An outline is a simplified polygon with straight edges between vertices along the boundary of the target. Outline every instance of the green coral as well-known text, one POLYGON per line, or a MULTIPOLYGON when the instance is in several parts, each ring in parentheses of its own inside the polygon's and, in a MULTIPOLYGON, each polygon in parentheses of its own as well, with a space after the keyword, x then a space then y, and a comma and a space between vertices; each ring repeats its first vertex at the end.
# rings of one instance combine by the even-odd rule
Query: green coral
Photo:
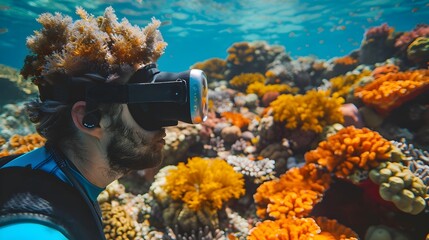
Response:
POLYGON ((425 197, 426 197, 427 187, 420 178, 416 176, 406 167, 399 163, 393 162, 386 162, 380 164, 378 167, 370 171, 369 176, 372 181, 380 185, 379 193, 384 200, 393 202, 397 208, 404 212, 415 215, 423 211, 426 206, 425 197))
POLYGON ((407 51, 407 55, 409 59, 417 63, 423 63, 427 64, 429 60, 429 38, 425 37, 418 37, 408 46, 407 51))

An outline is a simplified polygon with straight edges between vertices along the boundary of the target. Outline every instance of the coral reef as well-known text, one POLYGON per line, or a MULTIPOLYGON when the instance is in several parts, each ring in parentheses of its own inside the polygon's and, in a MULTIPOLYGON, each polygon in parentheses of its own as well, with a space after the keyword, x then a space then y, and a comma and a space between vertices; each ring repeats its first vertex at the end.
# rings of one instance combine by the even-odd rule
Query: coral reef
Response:
POLYGON ((365 104, 372 107, 377 110, 380 114, 385 115, 389 114, 389 112, 423 93, 429 88, 429 70, 417 70, 413 71, 409 71, 396 73, 390 73, 380 77, 363 87, 356 88, 355 92, 355 96, 362 99, 365 104))
POLYGON ((348 74, 332 78, 329 81, 329 89, 331 96, 341 97, 345 99, 346 99, 348 95, 356 86, 361 80, 363 78, 368 76, 372 73, 371 72, 367 70, 365 70, 360 73, 356 74, 352 72, 348 74))
MULTIPOLYGON (((322 60, 311 57, 291 58, 282 47, 261 42, 242 42, 231 45, 226 59, 213 58, 191 66, 205 70, 209 81, 209 111, 207 120, 200 125, 181 124, 166 129, 164 153, 166 167, 140 171, 108 186, 97 199, 103 208, 106 236, 110 239, 130 238, 135 239, 227 239, 234 240, 255 239, 380 239, 424 239, 428 234, 429 210, 429 126, 427 51, 428 25, 419 25, 411 32, 395 32, 393 28, 385 24, 367 30, 360 48, 342 57, 322 60), (149 193, 141 195, 146 189, 150 187, 149 193)), ((124 20, 118 22, 112 8, 107 8, 103 16, 95 17, 78 8, 79 20, 73 22, 71 18, 60 14, 44 14, 38 20, 43 27, 27 40, 30 52, 22 72, 40 86, 60 79, 64 75, 75 76, 95 70, 109 81, 118 82, 141 66, 158 59, 166 45, 158 31, 159 21, 154 20, 143 30, 124 20)), ((0 156, 27 151, 43 145, 43 139, 36 135, 21 138, 36 131, 24 116, 22 104, 9 104, 3 106, 0 118, 0 156)), ((28 93, 29 82, 8 70, 8 84, 19 84, 28 93)))
POLYGON ((254 196, 255 203, 257 204, 257 214, 260 218, 271 217, 277 219, 289 217, 305 217, 309 215, 315 204, 321 201, 323 192, 328 188, 331 181, 331 178, 329 174, 325 173, 314 164, 307 164, 300 168, 294 168, 290 169, 277 180, 268 181, 259 186, 254 196))
POLYGON ((34 125, 30 121, 25 112, 25 106, 23 102, 13 104, 5 104, 1 110, 0 117, 0 136, 8 140, 12 135, 18 134, 16 135, 26 135, 31 134, 36 132, 34 125))
POLYGON ((241 42, 235 43, 227 50, 228 54, 226 61, 227 63, 227 70, 224 72, 228 79, 232 79, 233 77, 242 73, 259 73, 264 74, 268 67, 268 64, 272 62, 277 58, 285 56, 284 48, 276 45, 270 46, 265 42, 257 41, 251 43, 245 42, 241 42))
POLYGON ((395 54, 395 45, 396 34, 394 34, 394 28, 390 27, 386 24, 382 24, 381 26, 374 27, 369 29, 365 32, 364 39, 361 45, 359 52, 359 62, 363 64, 374 64, 378 62, 382 62, 391 57, 395 54))
POLYGON ((317 149, 310 151, 305 154, 306 163, 317 163, 327 168, 328 172, 333 172, 337 177, 346 178, 351 174, 358 169, 367 171, 378 166, 382 161, 386 161, 390 159, 391 143, 379 134, 367 128, 357 129, 350 125, 349 127, 342 129, 335 134, 328 137, 327 140, 321 142, 317 149))
POLYGON ((222 74, 225 72, 226 68, 226 61, 222 59, 218 58, 213 58, 205 61, 194 64, 191 68, 203 70, 207 77, 207 80, 209 84, 215 81, 225 80, 225 76, 222 74))
POLYGON ((104 231, 106 239, 121 239, 128 240, 135 239, 137 234, 133 223, 132 219, 120 205, 113 205, 107 202, 103 202, 100 206, 103 216, 103 223, 104 231))
POLYGON ((118 75, 129 74, 143 65, 156 61, 163 53, 166 45, 157 29, 162 22, 154 19, 144 30, 132 25, 125 18, 119 23, 112 7, 106 8, 103 16, 97 17, 87 13, 84 9, 77 7, 76 12, 81 19, 74 22, 71 17, 57 13, 53 15, 49 13, 41 14, 37 21, 44 27, 27 39, 27 45, 31 52, 26 58, 21 74, 26 78, 31 78, 36 85, 51 84, 55 81, 59 81, 59 76, 78 76, 82 74, 96 72, 112 81, 118 79, 118 75))
POLYGON ((266 181, 274 179, 274 173, 275 161, 265 158, 261 160, 250 160, 248 157, 230 155, 226 159, 229 165, 233 166, 234 170, 252 179, 254 183, 259 184, 266 181))
POLYGON ((412 240, 404 234, 399 231, 389 227, 381 225, 378 226, 371 226, 368 230, 366 234, 364 239, 369 240, 392 240, 396 239, 405 240, 412 240))
POLYGON ((38 134, 34 134, 30 134, 25 136, 15 135, 12 136, 7 143, 3 143, 0 149, 1 149, 0 153, 0 157, 6 156, 14 154, 21 154, 26 153, 40 147, 44 146, 46 139, 45 139, 38 134))
POLYGON ((0 97, 0 107, 6 104, 15 103, 23 100, 26 98, 35 96, 37 91, 37 87, 29 81, 26 81, 19 73, 16 69, 0 64, 0 88, 2 89, 2 93, 0 97))
POLYGON ((293 94, 298 92, 298 88, 293 88, 286 84, 272 84, 266 85, 261 82, 254 82, 250 84, 249 84, 246 90, 246 93, 254 93, 258 95, 261 98, 266 94, 270 92, 284 93, 288 93, 293 94))
POLYGON ((375 68, 372 72, 372 76, 375 78, 376 78, 380 77, 389 73, 398 73, 399 71, 399 67, 393 64, 385 64, 387 65, 382 65, 375 68))
MULTIPOLYGON (((355 240, 359 239, 359 236, 352 230, 341 224, 337 221, 333 219, 329 219, 325 217, 316 217, 315 220, 318 226, 320 227, 321 231, 322 232, 318 235, 321 235, 325 237, 320 239, 340 239, 344 240, 346 239, 351 240, 355 240)), ((320 238, 315 238, 318 239, 320 238)))
POLYGON ((273 239, 286 240, 291 239, 302 240, 306 240, 315 239, 314 236, 320 233, 320 228, 315 221, 311 218, 287 218, 281 219, 275 221, 267 220, 261 223, 251 230, 249 235, 248 240, 269 240, 273 239))
POLYGON ((336 123, 343 123, 343 118, 339 109, 344 100, 341 98, 329 97, 329 92, 312 90, 303 95, 298 95, 294 96, 289 94, 281 95, 269 105, 273 110, 273 116, 275 121, 285 123, 285 127, 291 129, 299 129, 313 131, 317 133, 322 132, 324 126, 336 123))
POLYGON ((423 211, 426 206, 425 198, 427 194, 427 187, 420 178, 416 176, 406 167, 399 163, 389 162, 379 164, 381 165, 376 168, 371 170, 369 176, 372 181, 380 185, 380 190, 379 188, 380 196, 385 200, 392 201, 398 209, 407 213, 413 214, 415 215, 423 211))
POLYGON ((179 163, 178 167, 169 171, 166 177, 165 191, 170 194, 172 199, 183 201, 191 209, 196 211, 203 208, 207 208, 211 210, 219 210, 227 200, 238 197, 244 193, 244 181, 241 174, 235 172, 231 166, 221 159, 205 159, 196 157, 189 160, 187 164, 179 163))
POLYGON ((429 38, 427 37, 418 37, 408 46, 407 51, 407 58, 419 64, 423 67, 426 67, 429 61, 429 38))
POLYGON ((396 39, 395 43, 395 47, 399 48, 401 50, 406 50, 408 47, 416 38, 421 37, 428 37, 429 35, 429 25, 425 24, 418 24, 412 31, 403 33, 403 34, 396 39))
POLYGON ((164 157, 163 162, 164 165, 169 165, 178 163, 178 162, 186 160, 189 149, 199 141, 199 133, 201 129, 201 125, 193 125, 184 123, 180 123, 176 126, 166 128, 166 132, 165 143, 163 150, 164 157))
POLYGON ((258 73, 243 73, 241 74, 236 76, 231 79, 229 83, 234 89, 238 89, 239 91, 244 92, 250 84, 255 83, 263 83, 265 82, 265 78, 262 74, 258 73))

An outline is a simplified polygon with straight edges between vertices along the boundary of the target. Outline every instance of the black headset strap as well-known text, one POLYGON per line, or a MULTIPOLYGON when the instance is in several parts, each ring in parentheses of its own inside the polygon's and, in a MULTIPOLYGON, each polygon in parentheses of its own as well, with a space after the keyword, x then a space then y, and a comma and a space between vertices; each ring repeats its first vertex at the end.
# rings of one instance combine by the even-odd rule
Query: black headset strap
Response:
POLYGON ((69 163, 67 159, 63 153, 58 149, 46 143, 46 148, 54 155, 53 157, 55 161, 59 167, 70 181, 75 188, 80 193, 84 200, 88 205, 94 219, 98 227, 99 232, 101 236, 105 239, 102 222, 102 214, 98 204, 90 200, 86 192, 83 187, 75 177, 70 169, 69 163))

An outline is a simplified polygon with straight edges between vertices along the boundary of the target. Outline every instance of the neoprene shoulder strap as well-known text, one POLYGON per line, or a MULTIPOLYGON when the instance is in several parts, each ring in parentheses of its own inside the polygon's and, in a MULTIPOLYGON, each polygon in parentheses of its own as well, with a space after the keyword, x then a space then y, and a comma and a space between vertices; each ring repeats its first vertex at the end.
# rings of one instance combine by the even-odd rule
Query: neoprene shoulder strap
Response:
POLYGON ((100 236, 100 230, 98 225, 94 221, 88 205, 84 200, 78 191, 68 184, 62 181, 55 176, 46 172, 23 167, 0 168, 0 226, 11 223, 32 221, 43 224, 57 229, 70 239, 86 239, 90 240, 101 239, 105 239, 104 236, 100 236))

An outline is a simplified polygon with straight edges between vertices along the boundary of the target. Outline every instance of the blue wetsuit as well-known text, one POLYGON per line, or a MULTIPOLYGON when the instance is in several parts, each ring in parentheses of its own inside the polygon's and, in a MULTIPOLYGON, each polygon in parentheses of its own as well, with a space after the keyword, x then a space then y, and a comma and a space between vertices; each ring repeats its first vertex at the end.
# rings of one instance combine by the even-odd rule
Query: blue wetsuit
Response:
MULTIPOLYGON (((6 225, 0 226, 0 239, 9 239, 20 240, 35 239, 54 240, 67 239, 59 230, 39 223, 30 222, 26 223, 21 222, 19 223, 13 223, 6 225)), ((54 159, 55 155, 46 148, 44 147, 32 151, 13 160, 2 167, 2 168, 13 167, 29 167, 33 169, 39 169, 54 175, 63 181, 72 185, 73 185, 56 163, 54 159)), ((70 161, 65 161, 75 178, 83 187, 91 201, 95 202, 100 192, 104 190, 104 189, 98 187, 89 182, 75 167, 71 165, 70 161)))

